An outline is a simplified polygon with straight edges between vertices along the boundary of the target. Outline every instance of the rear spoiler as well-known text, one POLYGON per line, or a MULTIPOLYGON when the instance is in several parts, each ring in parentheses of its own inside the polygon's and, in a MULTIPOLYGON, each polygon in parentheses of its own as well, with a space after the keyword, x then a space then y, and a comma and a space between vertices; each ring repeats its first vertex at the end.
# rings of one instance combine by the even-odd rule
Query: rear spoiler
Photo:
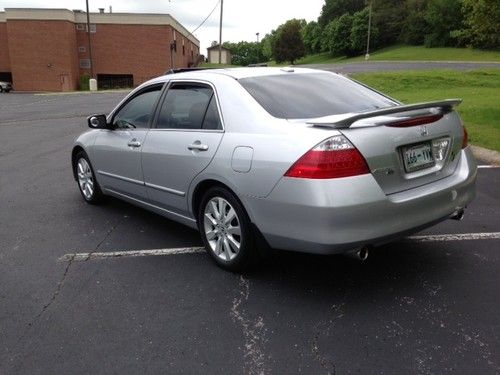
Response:
POLYGON ((326 127, 338 129, 348 128, 356 122, 363 119, 402 113, 412 111, 429 110, 425 112, 436 114, 436 112, 431 112, 432 109, 438 109, 440 114, 445 114, 451 112, 453 108, 461 104, 462 99, 448 99, 446 100, 438 101, 406 105, 402 105, 365 112, 342 115, 329 116, 316 119, 308 120, 307 123, 314 126, 321 127, 326 127))

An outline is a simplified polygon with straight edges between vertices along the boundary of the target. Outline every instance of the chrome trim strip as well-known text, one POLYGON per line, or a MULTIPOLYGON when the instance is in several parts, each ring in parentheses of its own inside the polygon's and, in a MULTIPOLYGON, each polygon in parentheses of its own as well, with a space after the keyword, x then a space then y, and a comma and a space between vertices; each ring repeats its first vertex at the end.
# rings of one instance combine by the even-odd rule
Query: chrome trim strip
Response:
POLYGON ((143 186, 149 187, 160 191, 170 193, 179 196, 183 197, 186 195, 185 192, 180 191, 149 183, 147 183, 133 179, 98 170, 97 173, 101 175, 109 177, 128 182, 143 186))
POLYGON ((149 187, 160 191, 170 193, 179 196, 183 197, 185 196, 185 192, 180 191, 173 189, 172 189, 146 182, 144 186, 149 187))
POLYGON ((224 131, 223 130, 205 129, 184 129, 164 128, 152 128, 151 127, 150 132, 166 132, 168 131, 173 132, 171 131, 180 132, 188 132, 207 133, 224 133, 224 131))
POLYGON ((144 182, 129 178, 117 175, 102 171, 98 170, 97 173, 101 175, 113 178, 124 181, 144 186, 144 182))
POLYGON ((190 221, 194 223, 197 221, 189 217, 176 213, 163 208, 141 200, 116 191, 108 188, 104 189, 108 192, 119 196, 136 202, 153 208, 181 218, 190 221))

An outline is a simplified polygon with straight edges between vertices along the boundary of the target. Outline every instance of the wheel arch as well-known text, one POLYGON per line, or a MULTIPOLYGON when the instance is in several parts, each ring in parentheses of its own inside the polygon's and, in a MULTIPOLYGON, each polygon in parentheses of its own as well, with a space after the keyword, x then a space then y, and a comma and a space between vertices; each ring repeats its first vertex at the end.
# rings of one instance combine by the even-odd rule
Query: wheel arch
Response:
POLYGON ((214 178, 208 178, 198 182, 194 188, 191 197, 190 208, 192 211, 193 216, 197 219, 198 213, 198 209, 204 194, 211 188, 215 186, 218 186, 226 189, 234 195, 241 205, 249 217, 251 222, 253 221, 252 215, 245 201, 230 185, 219 180, 214 178))
POLYGON ((271 252, 271 247, 258 226, 255 222, 248 204, 245 204, 245 200, 240 197, 229 185, 224 183, 216 179, 210 178, 201 181, 197 184, 193 191, 191 203, 191 208, 194 216, 198 223, 198 208, 206 191, 215 186, 221 187, 226 189, 234 195, 243 208, 249 218, 251 227, 258 245, 257 250, 261 256, 267 257, 271 252))
POLYGON ((76 169, 75 170, 76 158, 77 154, 82 151, 85 152, 84 148, 82 147, 83 146, 77 145, 73 148, 71 156, 71 163, 73 175, 74 179, 77 180, 76 169))
POLYGON ((225 188, 232 192, 236 196, 234 192, 230 187, 223 183, 217 180, 213 179, 207 179, 199 182, 194 189, 192 194, 191 203, 191 208, 193 215, 197 220, 198 209, 204 194, 211 188, 217 186, 225 188))

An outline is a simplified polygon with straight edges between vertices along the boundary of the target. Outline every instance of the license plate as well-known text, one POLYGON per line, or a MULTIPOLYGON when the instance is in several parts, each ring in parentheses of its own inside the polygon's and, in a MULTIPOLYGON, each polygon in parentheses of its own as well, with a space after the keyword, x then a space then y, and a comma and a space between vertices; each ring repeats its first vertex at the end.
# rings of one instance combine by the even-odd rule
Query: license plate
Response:
POLYGON ((402 152, 403 159, 406 172, 408 173, 420 170, 431 167, 435 165, 435 161, 432 152, 432 147, 430 142, 422 143, 410 146, 403 147, 402 152))

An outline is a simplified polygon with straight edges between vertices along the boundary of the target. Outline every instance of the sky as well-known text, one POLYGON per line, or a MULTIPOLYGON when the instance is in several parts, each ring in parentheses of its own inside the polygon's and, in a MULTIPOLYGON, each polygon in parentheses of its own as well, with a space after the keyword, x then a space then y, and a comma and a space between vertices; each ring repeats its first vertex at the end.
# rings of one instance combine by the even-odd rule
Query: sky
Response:
MULTIPOLYGON (((293 18, 302 18, 308 21, 316 20, 320 13, 324 0, 224 0, 223 35, 223 41, 237 42, 242 40, 249 41, 256 41, 258 31, 261 38, 287 20, 293 18)), ((111 0, 89 0, 90 12, 98 12, 98 8, 106 8, 106 13, 112 5, 113 12, 170 13, 175 18, 190 31, 196 28, 217 4, 218 0, 138 0, 134 1, 126 0, 115 1, 111 0)), ((4 8, 60 8, 85 10, 85 0, 0 0, 0 11, 4 8)), ((206 55, 206 48, 210 46, 211 42, 219 39, 219 25, 220 7, 217 8, 205 23, 194 35, 200 40, 201 48, 201 53, 206 55)))

